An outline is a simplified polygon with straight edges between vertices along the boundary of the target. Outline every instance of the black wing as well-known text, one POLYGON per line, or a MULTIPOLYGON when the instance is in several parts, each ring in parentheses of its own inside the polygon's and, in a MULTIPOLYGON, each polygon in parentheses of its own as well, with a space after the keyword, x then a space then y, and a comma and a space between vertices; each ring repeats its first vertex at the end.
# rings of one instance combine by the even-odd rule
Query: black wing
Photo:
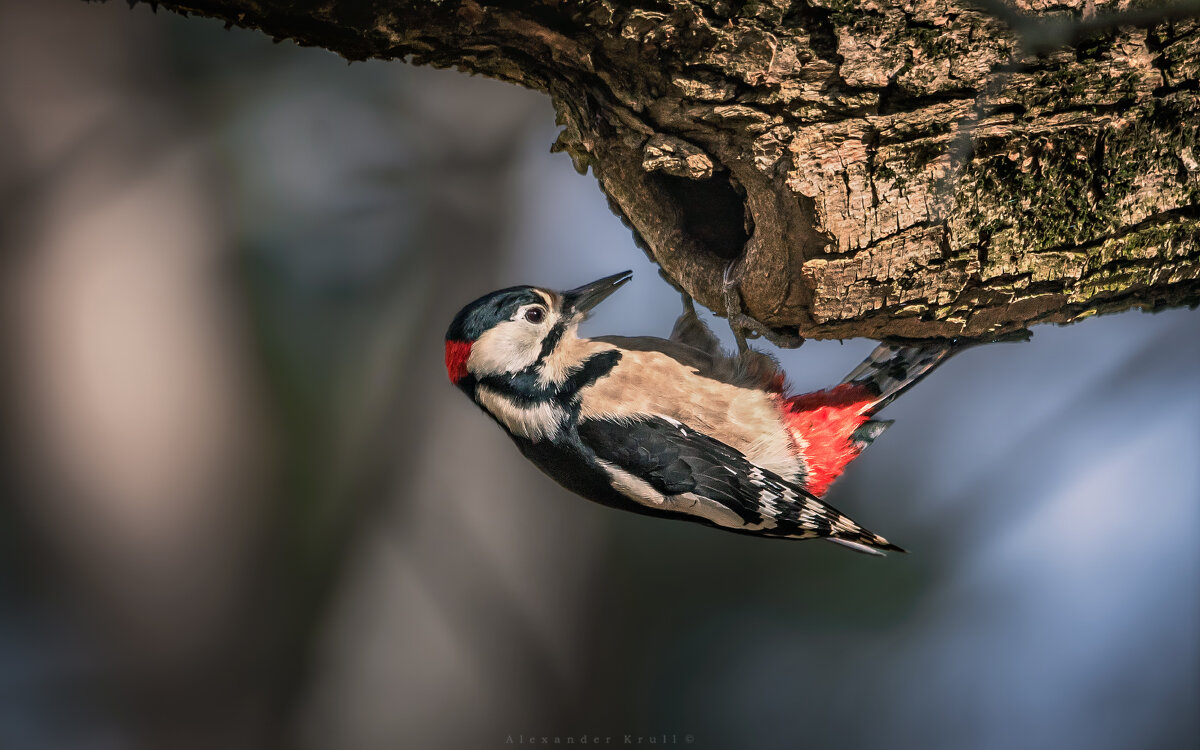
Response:
POLYGON ((616 488, 644 505, 691 515, 729 529, 759 535, 801 539, 823 537, 876 549, 900 550, 818 499, 775 473, 751 463, 742 453, 715 439, 674 420, 648 416, 633 420, 583 419, 577 427, 581 441, 606 466, 616 488))

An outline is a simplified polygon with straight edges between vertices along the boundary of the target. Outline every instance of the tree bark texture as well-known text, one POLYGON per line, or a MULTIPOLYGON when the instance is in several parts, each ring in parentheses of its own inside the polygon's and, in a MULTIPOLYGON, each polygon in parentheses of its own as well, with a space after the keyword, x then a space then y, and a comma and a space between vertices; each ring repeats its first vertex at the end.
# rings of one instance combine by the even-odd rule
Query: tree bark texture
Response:
POLYGON ((611 204, 670 280, 708 307, 723 313, 731 299, 781 343, 792 337, 995 337, 1041 322, 1067 323, 1101 312, 1198 303, 1200 297, 1200 24, 1189 14, 1197 5, 1166 8, 1100 0, 990 0, 983 6, 956 0, 687 0, 502 2, 498 0, 387 2, 380 0, 193 0, 160 4, 332 50, 350 59, 383 58, 454 67, 547 91, 564 129, 553 148, 567 152, 580 172, 590 167, 611 204))

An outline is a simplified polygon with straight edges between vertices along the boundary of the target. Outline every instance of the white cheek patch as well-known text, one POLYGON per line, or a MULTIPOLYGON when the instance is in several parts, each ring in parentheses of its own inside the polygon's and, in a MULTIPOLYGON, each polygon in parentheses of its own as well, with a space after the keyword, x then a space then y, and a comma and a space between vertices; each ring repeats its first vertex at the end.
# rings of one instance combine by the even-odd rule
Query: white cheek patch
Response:
POLYGON ((476 395, 478 402, 513 434, 535 442, 556 437, 561 430, 567 416, 559 406, 549 401, 544 401, 532 406, 524 406, 516 403, 511 399, 486 386, 480 386, 477 390, 476 395))
POLYGON ((488 330, 473 343, 467 363, 467 370, 478 377, 516 373, 535 363, 540 355, 542 333, 541 329, 519 320, 504 322, 488 330))

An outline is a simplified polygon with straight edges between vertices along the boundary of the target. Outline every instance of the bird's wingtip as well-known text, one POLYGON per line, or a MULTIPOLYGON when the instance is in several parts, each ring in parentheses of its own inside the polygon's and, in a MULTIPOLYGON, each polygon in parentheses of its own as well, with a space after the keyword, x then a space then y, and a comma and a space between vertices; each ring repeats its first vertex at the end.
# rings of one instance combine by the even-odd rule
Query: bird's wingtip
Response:
POLYGON ((870 545, 858 542, 835 537, 826 537, 829 541, 840 545, 861 553, 873 556, 885 557, 887 552, 895 552, 903 554, 908 554, 907 550, 899 546, 881 539, 881 543, 870 545))

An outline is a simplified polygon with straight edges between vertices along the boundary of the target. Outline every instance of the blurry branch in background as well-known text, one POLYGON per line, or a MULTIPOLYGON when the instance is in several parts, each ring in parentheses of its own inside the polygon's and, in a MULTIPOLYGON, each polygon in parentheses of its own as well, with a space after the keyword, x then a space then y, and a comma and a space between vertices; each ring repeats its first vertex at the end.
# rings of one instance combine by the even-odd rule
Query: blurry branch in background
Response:
MULTIPOLYGON (((474 294, 497 274, 514 209, 508 189, 538 103, 530 98, 493 102, 465 77, 429 96, 380 68, 351 70, 327 56, 255 43, 208 45, 204 30, 141 14, 131 22, 122 8, 0 0, 0 305, 0 411, 4 416, 0 463, 5 569, 0 575, 0 659, 21 700, 0 718, 0 746, 67 746, 54 733, 113 738, 122 747, 278 747, 302 742, 304 733, 342 737, 356 729, 341 694, 319 694, 332 621, 344 605, 348 567, 360 565, 372 531, 428 512, 422 501, 450 506, 456 499, 418 497, 410 485, 433 470, 424 447, 439 407, 423 377, 443 378, 428 323, 450 316, 446 301, 474 294), (17 653, 43 690, 29 690, 6 656, 17 653), (488 119, 467 122, 448 114, 490 104, 488 119), (254 69, 232 81, 221 74, 237 65, 254 69)), ((457 682, 480 679, 477 665, 445 666, 420 638, 402 642, 429 613, 414 607, 392 634, 408 669, 388 684, 399 693, 452 692, 457 682)), ((474 570, 441 570, 407 549, 395 556, 427 590, 459 590, 469 602, 505 587, 490 558, 526 539, 493 528, 474 570)), ((446 730, 440 714, 392 707, 386 716, 403 716, 408 740, 446 730)), ((524 627, 520 605, 464 627, 503 633, 524 627)), ((526 674, 505 664, 506 695, 491 712, 522 699, 526 674)), ((510 648, 515 663, 544 658, 536 638, 510 648)), ((445 550, 459 537, 449 525, 424 534, 445 550)), ((371 623, 352 621, 356 640, 371 623)))
MULTIPOLYGON (((454 177, 466 172, 490 194, 498 194, 514 168, 526 122, 519 109, 481 130, 471 164, 464 164, 454 141, 438 138, 408 170, 378 176, 384 187, 421 186, 420 196, 395 196, 396 211, 412 212, 412 226, 402 235, 385 238, 395 248, 385 266, 358 276, 351 289, 332 289, 317 275, 299 284, 287 280, 290 248, 251 253, 245 282, 279 419, 282 448, 280 484, 275 494, 274 526, 282 531, 270 555, 278 566, 272 579, 285 587, 273 597, 283 610, 271 665, 272 718, 292 724, 315 683, 315 652, 344 591, 346 574, 372 525, 389 524, 393 515, 405 520, 418 498, 410 483, 422 473, 423 443, 433 411, 425 398, 413 398, 427 387, 417 375, 429 369, 413 362, 427 353, 422 347, 440 297, 434 289, 482 283, 503 259, 493 254, 472 264, 469 273, 454 252, 424 253, 426 247, 458 248, 465 252, 494 243, 509 219, 506 200, 460 203, 454 177)), ((338 250, 310 248, 310 252, 336 258, 338 250)), ((484 590, 500 585, 477 575, 484 590)), ((428 584, 431 589, 446 588, 446 583, 428 584)))
POLYGON ((396 3, 385 12, 363 0, 338 0, 312 8, 278 0, 195 0, 162 6, 210 16, 355 58, 401 59, 488 75, 550 93, 563 129, 554 149, 568 152, 578 170, 592 170, 609 202, 670 280, 717 313, 748 312, 771 339, 870 337, 1000 336, 1040 322, 1066 323, 1102 312, 1200 302, 1200 166, 1196 143, 1200 119, 1200 39, 1195 0, 1158 5, 1068 0, 1047 5, 993 1, 914 5, 892 0, 866 6, 841 0, 739 4, 698 0, 642 5, 580 0, 517 6, 474 2, 396 3), (742 310, 727 310, 726 269, 740 291, 742 310))

